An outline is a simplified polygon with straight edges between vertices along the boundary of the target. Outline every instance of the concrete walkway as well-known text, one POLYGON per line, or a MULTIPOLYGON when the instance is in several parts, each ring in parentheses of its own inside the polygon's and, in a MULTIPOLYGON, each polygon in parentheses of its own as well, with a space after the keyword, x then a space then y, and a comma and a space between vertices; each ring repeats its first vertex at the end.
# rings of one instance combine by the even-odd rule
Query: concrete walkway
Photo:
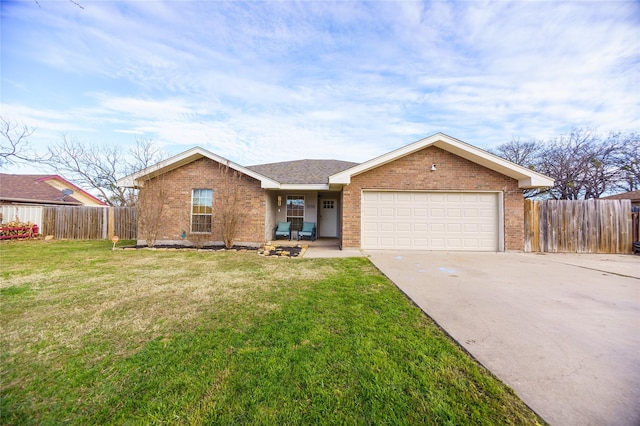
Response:
POLYGON ((366 251, 373 263, 420 307, 486 367, 511 387, 527 404, 552 425, 640 425, 640 260, 639 256, 500 253, 462 253, 366 251))

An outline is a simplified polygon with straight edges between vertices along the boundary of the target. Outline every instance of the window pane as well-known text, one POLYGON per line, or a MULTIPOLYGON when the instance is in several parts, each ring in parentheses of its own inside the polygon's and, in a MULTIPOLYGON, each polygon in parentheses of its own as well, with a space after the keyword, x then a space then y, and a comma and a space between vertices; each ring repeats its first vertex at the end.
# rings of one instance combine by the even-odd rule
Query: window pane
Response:
POLYGON ((194 189, 192 192, 192 204, 191 211, 192 215, 191 220, 191 232, 198 232, 209 233, 211 232, 213 191, 212 189, 194 189))
POLYGON ((291 230, 298 231, 302 228, 302 224, 304 220, 304 216, 305 204, 304 196, 287 196, 286 207, 287 221, 291 222, 292 225, 291 230))
POLYGON ((304 219, 302 218, 290 217, 292 218, 288 218, 288 221, 291 222, 291 229, 294 231, 300 231, 302 228, 303 223, 304 219))
POLYGON ((192 232, 204 232, 211 233, 211 215, 192 215, 192 232))

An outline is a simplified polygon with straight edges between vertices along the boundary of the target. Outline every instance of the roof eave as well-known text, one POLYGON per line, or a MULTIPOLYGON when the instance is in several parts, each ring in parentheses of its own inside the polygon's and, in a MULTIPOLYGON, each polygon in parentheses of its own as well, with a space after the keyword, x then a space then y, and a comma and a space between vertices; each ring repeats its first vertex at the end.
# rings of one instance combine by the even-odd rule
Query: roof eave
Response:
POLYGON ((327 184, 282 184, 276 189, 287 190, 305 190, 314 191, 329 190, 330 186, 327 184))
MULTIPOLYGON (((32 199, 12 197, 0 197, 0 201, 4 201, 33 204, 38 204, 59 205, 80 206, 84 205, 80 202, 71 202, 60 200, 54 200, 32 199)), ((104 207, 102 206, 94 206, 97 207, 104 207)))
POLYGON ((529 177, 518 180, 518 184, 519 188, 524 189, 530 189, 550 187, 554 185, 554 180, 544 176, 540 177, 529 177))

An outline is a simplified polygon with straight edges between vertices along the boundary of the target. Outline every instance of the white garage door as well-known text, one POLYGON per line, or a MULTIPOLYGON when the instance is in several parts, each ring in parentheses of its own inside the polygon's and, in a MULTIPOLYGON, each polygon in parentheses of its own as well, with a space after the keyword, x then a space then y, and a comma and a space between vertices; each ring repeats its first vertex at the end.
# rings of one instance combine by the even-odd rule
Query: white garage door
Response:
POLYGON ((499 251, 499 209, 497 193, 470 192, 390 192, 362 191, 362 247, 366 249, 395 249, 473 251, 499 251))

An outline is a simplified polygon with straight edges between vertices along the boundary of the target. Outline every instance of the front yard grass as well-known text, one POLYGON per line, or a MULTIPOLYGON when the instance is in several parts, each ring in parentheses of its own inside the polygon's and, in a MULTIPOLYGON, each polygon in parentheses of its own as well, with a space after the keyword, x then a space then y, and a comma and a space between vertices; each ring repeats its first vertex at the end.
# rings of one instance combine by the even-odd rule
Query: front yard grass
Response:
POLYGON ((111 242, 39 242, 1 243, 0 248, 1 399, 0 424, 502 424, 539 424, 543 423, 514 393, 468 356, 366 259, 279 259, 258 257, 255 252, 139 251, 111 251, 111 242))

